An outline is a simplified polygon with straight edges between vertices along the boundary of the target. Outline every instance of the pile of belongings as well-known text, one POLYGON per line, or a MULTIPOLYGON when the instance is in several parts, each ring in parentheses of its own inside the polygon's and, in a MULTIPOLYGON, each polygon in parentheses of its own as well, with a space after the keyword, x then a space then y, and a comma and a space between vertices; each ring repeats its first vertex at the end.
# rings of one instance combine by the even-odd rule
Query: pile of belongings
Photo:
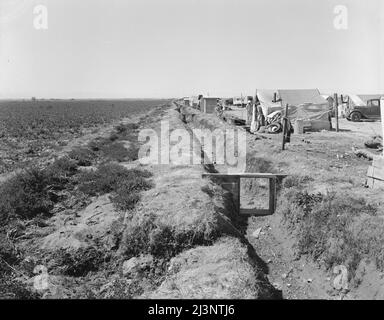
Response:
POLYGON ((276 111, 274 112, 273 112, 266 117, 266 129, 268 133, 277 133, 281 132, 283 128, 282 121, 282 115, 281 111, 276 111))
MULTIPOLYGON (((265 129, 267 133, 275 134, 279 133, 283 131, 283 120, 284 118, 282 114, 282 111, 276 111, 271 113, 267 116, 265 120, 265 125, 266 123, 265 129)), ((293 127, 291 123, 288 118, 287 125, 287 134, 290 134, 289 135, 294 132, 293 127)))
POLYGON ((374 136, 369 140, 364 143, 364 144, 367 148, 376 149, 379 151, 382 151, 383 149, 383 140, 382 136, 378 135, 377 135, 375 136, 374 136))

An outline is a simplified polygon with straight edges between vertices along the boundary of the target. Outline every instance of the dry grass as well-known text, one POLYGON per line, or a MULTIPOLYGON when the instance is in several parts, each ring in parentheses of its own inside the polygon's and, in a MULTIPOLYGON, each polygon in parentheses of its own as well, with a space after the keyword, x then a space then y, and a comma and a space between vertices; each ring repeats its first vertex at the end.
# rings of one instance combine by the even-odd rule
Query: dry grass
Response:
POLYGON ((99 271, 103 266, 110 258, 110 252, 94 247, 89 247, 87 248, 80 248, 76 250, 63 250, 65 249, 58 250, 49 256, 52 261, 49 262, 52 266, 49 272, 54 274, 57 273, 69 276, 78 277, 82 277, 86 276, 90 272, 99 271))
POLYGON ((265 279, 263 279, 260 270, 254 269, 247 253, 247 249, 238 239, 230 237, 224 237, 211 246, 205 247, 198 247, 184 252, 172 259, 170 263, 170 273, 164 283, 155 291, 145 296, 146 298, 167 299, 192 299, 196 298, 203 299, 207 298, 214 299, 266 299, 274 297, 273 288, 267 285, 265 279))
POLYGON ((290 230, 294 231, 297 238, 297 245, 298 253, 310 255, 316 261, 330 269, 334 266, 342 264, 347 266, 352 278, 360 262, 364 258, 373 259, 377 267, 383 270, 384 262, 384 251, 382 247, 384 239, 382 235, 384 228, 384 221, 377 217, 377 208, 369 204, 362 198, 352 197, 346 194, 335 193, 323 194, 311 194, 293 187, 283 192, 278 211, 283 215, 285 223, 290 230))
POLYGON ((108 164, 100 165, 97 169, 80 173, 77 180, 79 184, 79 190, 89 195, 99 195, 118 190, 118 189, 122 191, 124 189, 128 192, 132 192, 144 189, 148 186, 143 179, 151 176, 150 172, 143 170, 133 169, 129 170, 122 166, 116 163, 110 163, 108 164))
POLYGON ((87 148, 74 148, 68 155, 71 159, 75 160, 78 166, 89 166, 93 164, 96 160, 97 159, 97 155, 91 150, 87 148))
POLYGON ((0 223, 4 224, 15 218, 30 219, 40 215, 44 216, 49 215, 54 205, 58 200, 57 191, 73 187, 70 185, 73 176, 77 173, 77 167, 75 163, 69 159, 64 157, 57 160, 45 169, 35 168, 29 168, 17 174, 5 182, 0 187, 0 191, 2 195, 0 199, 0 223))
POLYGON ((214 227, 206 229, 204 225, 195 224, 196 229, 183 230, 175 226, 165 224, 153 214, 147 215, 135 215, 129 223, 125 230, 120 249, 123 254, 128 258, 142 254, 149 253, 155 257, 167 260, 184 250, 191 248, 197 245, 210 245, 217 238, 218 230, 215 230, 214 227))
POLYGON ((79 151, 72 151, 73 155, 72 157, 77 160, 79 158, 88 165, 91 165, 96 159, 101 159, 109 161, 115 161, 119 162, 130 161, 134 161, 138 159, 137 133, 139 125, 130 123, 128 124, 120 124, 114 128, 114 130, 107 138, 97 138, 88 143, 88 148, 83 148, 79 151), (129 145, 125 146, 127 141, 129 141, 129 145))

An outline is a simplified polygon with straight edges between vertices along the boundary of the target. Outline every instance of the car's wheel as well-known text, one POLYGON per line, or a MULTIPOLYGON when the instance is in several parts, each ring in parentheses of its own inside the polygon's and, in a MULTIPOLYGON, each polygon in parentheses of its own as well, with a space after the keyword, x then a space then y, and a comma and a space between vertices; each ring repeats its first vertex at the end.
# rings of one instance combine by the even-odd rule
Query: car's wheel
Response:
POLYGON ((353 122, 357 122, 361 120, 362 116, 361 113, 357 112, 353 112, 350 116, 350 117, 353 122))

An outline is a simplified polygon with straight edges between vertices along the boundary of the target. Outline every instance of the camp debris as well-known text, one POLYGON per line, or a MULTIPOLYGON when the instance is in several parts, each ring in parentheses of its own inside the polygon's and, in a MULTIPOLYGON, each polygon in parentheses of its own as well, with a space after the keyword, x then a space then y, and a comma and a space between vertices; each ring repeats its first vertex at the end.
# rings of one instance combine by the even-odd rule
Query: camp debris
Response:
POLYGON ((368 148, 380 150, 384 149, 383 148, 383 138, 380 136, 376 136, 372 137, 373 138, 369 140, 364 143, 364 145, 368 148))

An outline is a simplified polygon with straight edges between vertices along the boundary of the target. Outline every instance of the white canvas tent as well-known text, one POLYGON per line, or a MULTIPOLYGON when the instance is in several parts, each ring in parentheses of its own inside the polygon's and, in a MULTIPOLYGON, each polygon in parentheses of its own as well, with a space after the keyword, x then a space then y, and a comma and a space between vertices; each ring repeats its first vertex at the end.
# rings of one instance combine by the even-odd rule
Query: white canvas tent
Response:
POLYGON ((280 102, 273 102, 275 93, 277 94, 277 90, 257 90, 257 94, 256 94, 258 101, 259 101, 265 117, 269 114, 273 112, 278 110, 282 110, 282 106, 280 102))

